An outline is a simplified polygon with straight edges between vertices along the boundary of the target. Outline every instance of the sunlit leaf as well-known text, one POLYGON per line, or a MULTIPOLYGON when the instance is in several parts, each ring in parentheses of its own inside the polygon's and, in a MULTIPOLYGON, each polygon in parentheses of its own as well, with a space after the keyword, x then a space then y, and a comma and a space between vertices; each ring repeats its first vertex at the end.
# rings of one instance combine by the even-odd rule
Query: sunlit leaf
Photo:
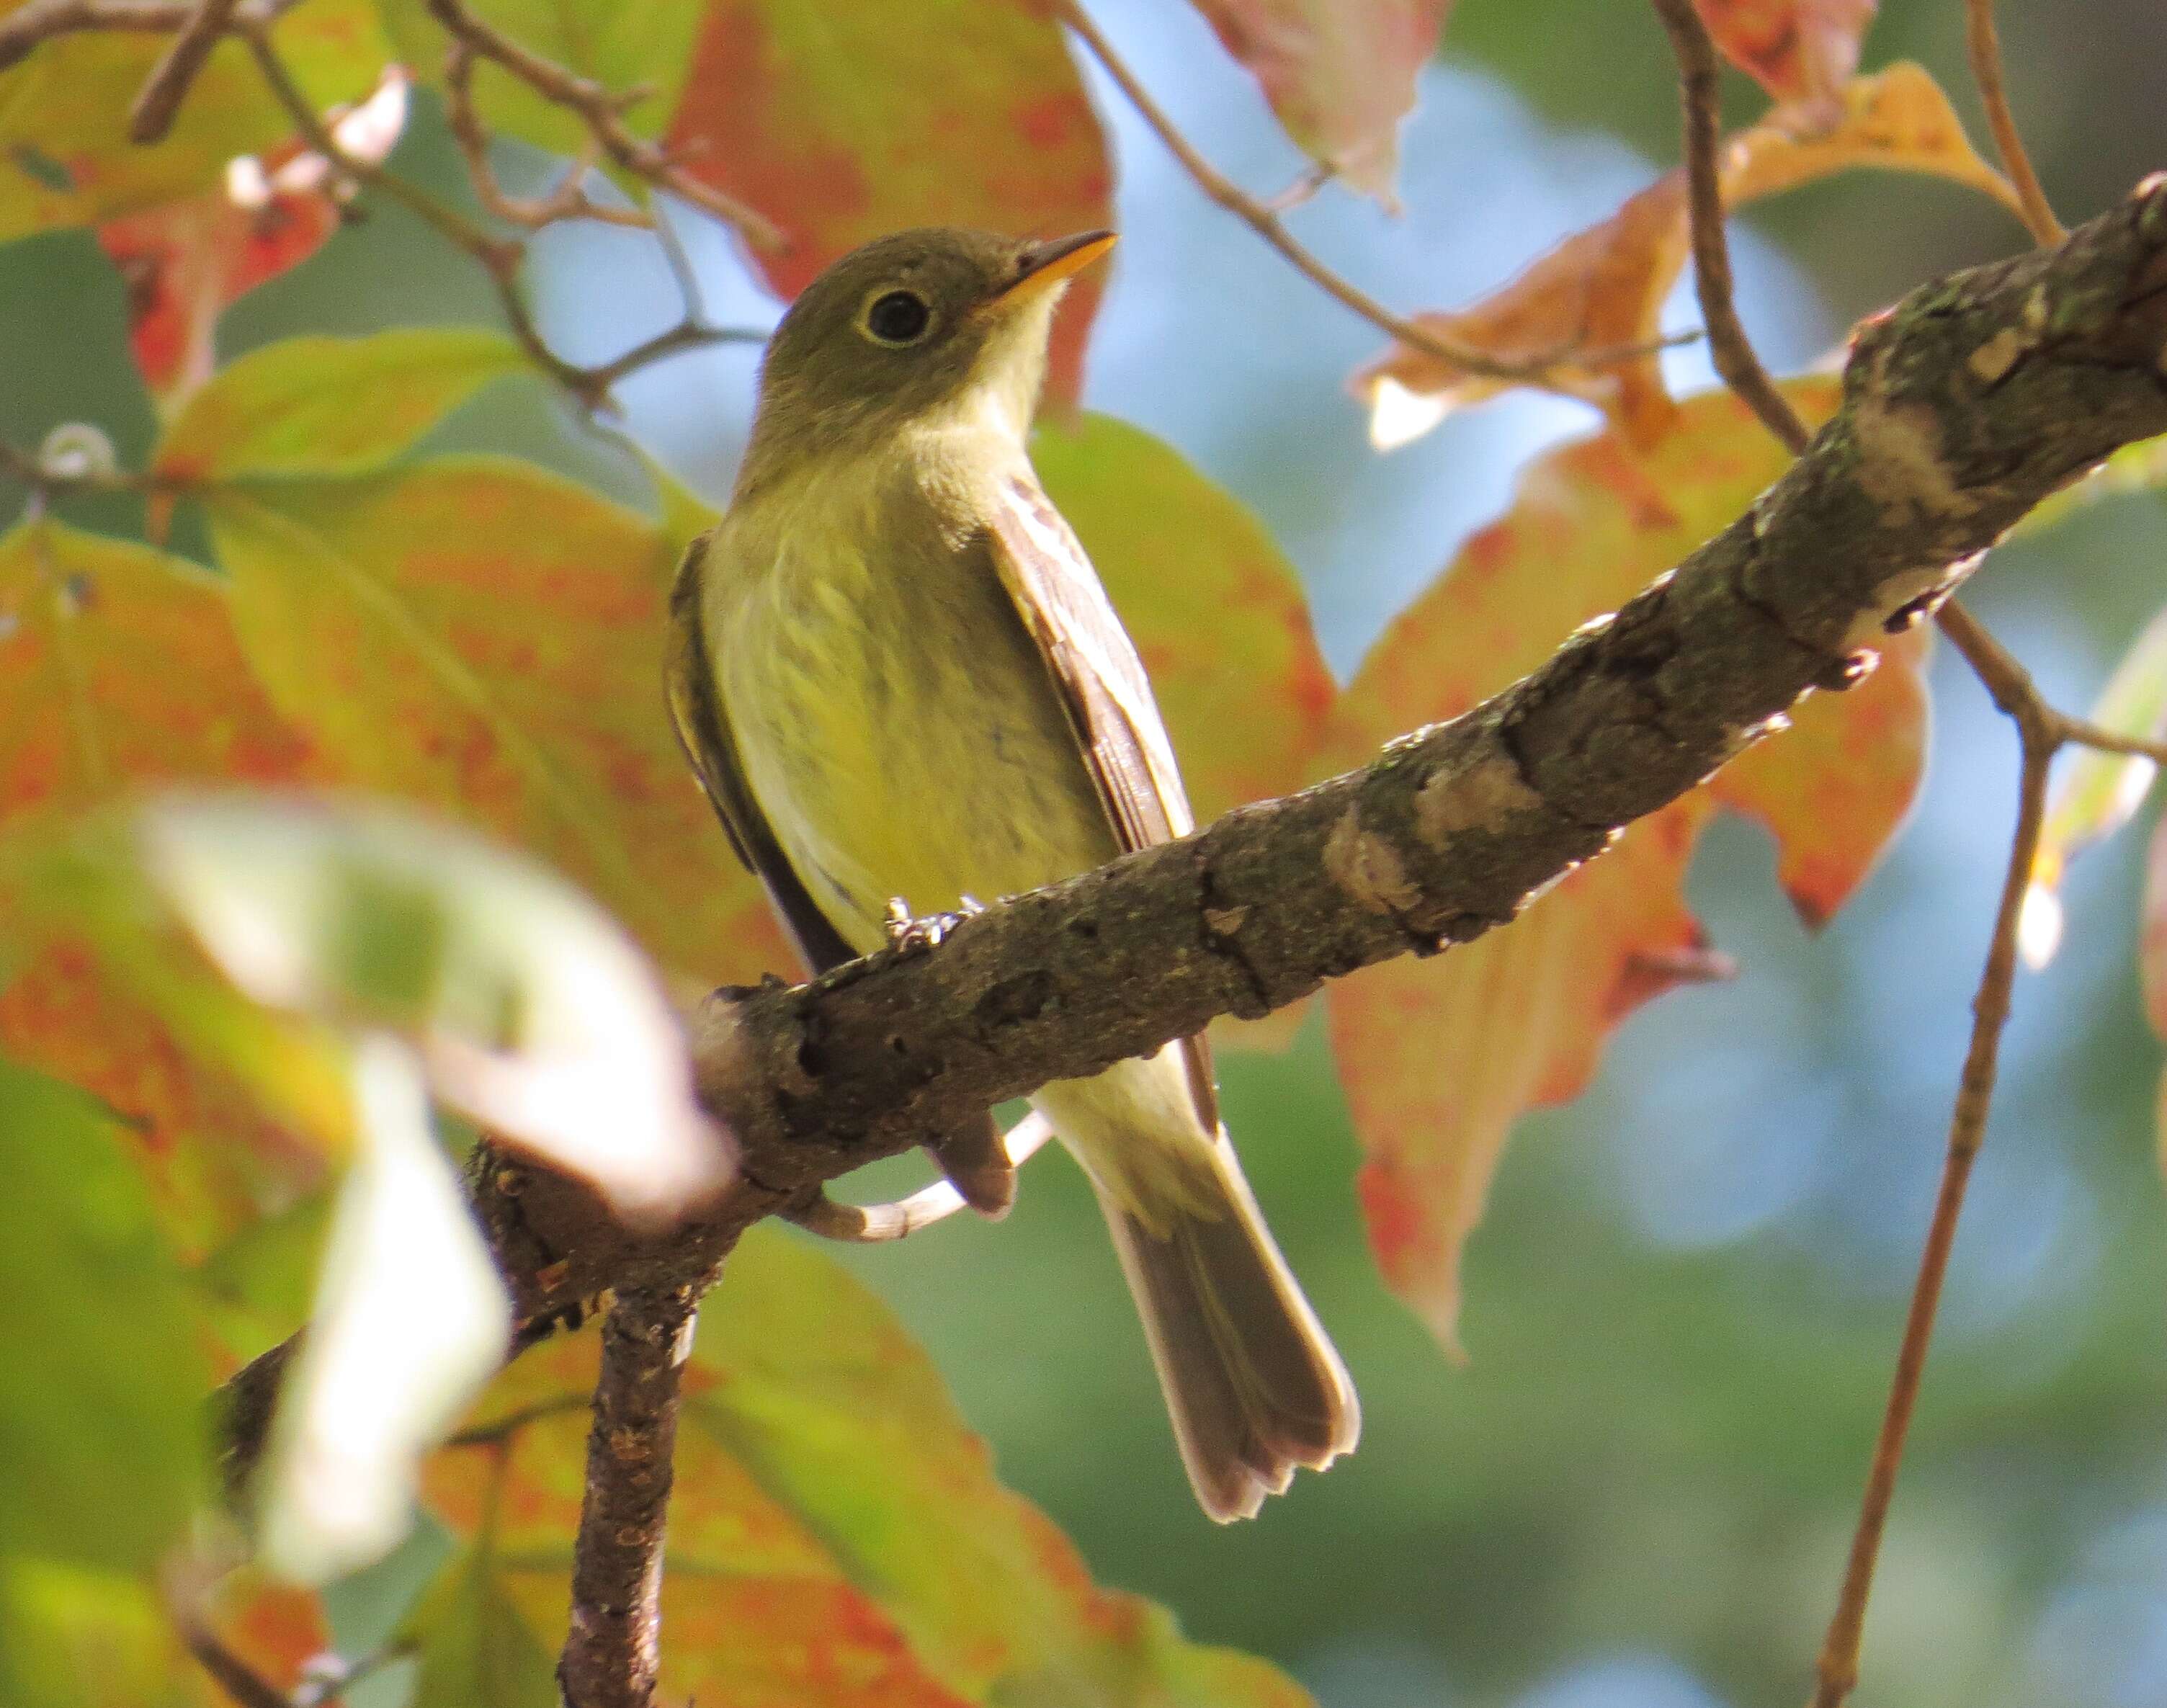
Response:
MULTIPOLYGON (((691 174, 752 206, 785 232, 788 247, 753 257, 776 291, 792 297, 828 263, 861 243, 907 226, 956 225, 1045 238, 1112 225, 1111 175, 1102 132, 1050 8, 1001 0, 943 0, 912 8, 906 24, 890 8, 874 5, 805 6, 794 0, 709 0, 691 74, 666 141, 691 174)), ((1103 286, 1103 268, 1078 278, 1057 327, 1051 381, 1057 396, 1073 396, 1090 310, 1103 286)))
POLYGON ((0 1562, 18 1555, 105 1571, 147 1571, 177 1542, 203 1479, 202 1405, 208 1375, 196 1348, 190 1300, 174 1257, 156 1226, 147 1191, 116 1122, 82 1092, 0 1060, 0 1120, 8 1176, 0 1207, 0 1363, 8 1371, 0 1403, 0 1562))
POLYGON ((1721 52, 1753 77, 1778 100, 1801 103, 1809 110, 1831 111, 1858 62, 1861 40, 1877 11, 1878 0, 1693 0, 1721 52))
MULTIPOLYGON (((964 1429, 933 1369, 883 1308, 824 1255, 778 1233, 756 1229, 731 1256, 721 1287, 707 1304, 685 1383, 664 1593, 664 1695, 762 1708, 1022 1703, 1230 1708, 1304 1703, 1297 1687, 1259 1662, 1184 1641, 1163 1610, 1094 1585, 1072 1546, 1036 1511, 994 1481, 985 1446, 964 1429)), ((501 1589, 544 1652, 554 1651, 565 1626, 565 1578, 580 1499, 596 1351, 592 1337, 544 1347, 513 1366, 484 1403, 480 1419, 511 1419, 501 1445, 440 1454, 429 1482, 437 1508, 463 1527, 493 1530, 501 1589)))
POLYGON ((1435 50, 1451 0, 1195 0, 1228 50, 1253 72, 1288 133, 1313 159, 1352 186, 1391 205, 1396 161, 1396 129, 1416 103, 1416 75, 1435 50))
MULTIPOLYGON (((97 223, 214 188, 222 181, 230 159, 277 148, 293 131, 290 118, 271 94, 242 44, 229 39, 211 54, 166 139, 147 148, 129 142, 124 118, 169 40, 155 33, 98 31, 60 35, 38 45, 25 61, 0 77, 0 241, 48 228, 97 223)), ((390 56, 373 6, 365 0, 313 0, 282 15, 273 37, 304 94, 321 110, 366 94, 390 56)))
POLYGON ((510 1305, 453 1171, 431 1127, 421 1068, 403 1046, 381 1036, 364 1040, 355 1050, 354 1081, 362 1144, 338 1194, 315 1308, 294 1370, 284 1384, 258 1488, 261 1555, 274 1572, 315 1583, 372 1563, 402 1539, 410 1524, 419 1459, 441 1439, 502 1359, 511 1326, 510 1305))
MULTIPOLYGON (((1449 1345, 1457 1314, 1459 1256, 1513 1123, 1524 1110, 1575 1096, 1593 1071, 1607 1034, 1634 1006, 1681 981, 1721 974, 1680 888, 1697 835, 1719 806, 1755 817, 1774 835, 1784 888, 1809 923, 1825 920, 1860 883, 1907 811, 1922 769, 1926 709, 1918 639, 1905 636, 1884 647, 1878 670, 1850 692, 1814 697, 1797 710, 1795 724, 1668 809, 1629 828, 1618 846, 1548 892, 1512 925, 1433 961, 1394 961, 1332 985, 1327 997, 1330 1036, 1367 1159, 1359 1186, 1372 1239, 1387 1280, 1449 1345)), ((1531 466, 1507 516, 1471 538, 1438 581, 1393 623, 1340 703, 1344 758, 1350 764, 1395 734, 1461 713, 1544 660, 1576 627, 1615 607, 1735 517, 1782 468, 1784 453, 1728 395, 1688 399, 1672 431, 1645 453, 1614 432, 1562 447, 1531 466)), ((1793 402, 1816 420, 1835 406, 1834 380, 1792 385, 1793 402)))
POLYGON ((331 476, 363 474, 394 460, 492 379, 524 369, 517 347, 505 335, 480 328, 400 328, 358 337, 302 337, 273 343, 240 358, 192 395, 162 438, 153 466, 172 480, 201 481, 263 476, 331 476))
MULTIPOLYGON (((1372 443, 1389 449, 1427 432, 1450 412, 1528 383, 1592 403, 1645 447, 1668 427, 1673 412, 1655 346, 1661 309, 1689 255, 1689 227, 1683 170, 1677 169, 1635 194, 1605 220, 1570 236, 1492 294, 1462 311, 1417 314, 1417 322, 1443 337, 1500 360, 1549 363, 1538 379, 1523 381, 1486 377, 1429 353, 1400 344, 1356 372, 1350 386, 1370 407, 1372 443)), ((1950 178, 2010 202, 2008 186, 1974 151, 1945 95, 1922 67, 1902 62, 1845 86, 1828 126, 1804 126, 1796 114, 1781 110, 1725 142, 1719 165, 1725 204, 1732 208, 1852 167, 1902 170, 1950 178)))
MULTIPOLYGON (((222 183, 207 189, 103 222, 98 228, 98 241, 119 271, 128 289, 131 347, 146 382, 161 403, 169 405, 209 379, 215 366, 215 331, 221 311, 247 292, 299 264, 319 249, 340 224, 340 202, 325 158, 289 146, 269 157, 241 156, 229 163, 222 183)), ((351 159, 379 162, 396 142, 405 120, 406 86, 403 73, 391 66, 370 96, 354 109, 331 115, 331 130, 351 159)))
POLYGON ((331 808, 233 793, 161 798, 145 809, 140 835, 151 878, 225 975, 254 1000, 362 1032, 391 1031, 414 1040, 437 1094, 495 1132, 593 1180, 623 1215, 648 1221, 668 1216, 711 1193, 727 1177, 729 1158, 695 1106, 681 1034, 649 969, 616 925, 559 880, 522 859, 408 814, 377 808, 331 808))
POLYGON ((278 707, 310 733, 342 780, 421 803, 522 846, 576 878, 633 931, 660 963, 715 984, 791 965, 756 886, 739 867, 676 745, 660 690, 665 602, 676 553, 654 523, 572 484, 513 461, 457 459, 290 497, 266 485, 219 494, 209 507, 215 544, 233 578, 236 624, 250 664, 278 707))
MULTIPOLYGON (((2080 748, 2064 770, 2050 801, 2025 902, 2020 942, 2027 963, 2036 968, 2048 964, 2058 947, 2061 931, 2060 885, 2073 856, 2122 827, 2140 807, 2158 772, 2148 758, 2080 748)), ((2167 611, 2148 623, 2118 664, 2090 713, 2090 722, 2115 734, 2156 739, 2167 732, 2167 611)))

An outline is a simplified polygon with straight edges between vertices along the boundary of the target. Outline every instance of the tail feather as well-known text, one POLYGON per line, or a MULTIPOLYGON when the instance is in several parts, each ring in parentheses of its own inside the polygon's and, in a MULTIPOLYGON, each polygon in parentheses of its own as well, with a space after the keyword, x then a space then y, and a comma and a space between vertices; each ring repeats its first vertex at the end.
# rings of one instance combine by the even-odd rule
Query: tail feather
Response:
POLYGON ((1359 1405, 1346 1371, 1275 1246, 1224 1137, 1214 1148, 1213 1191, 1198 1203, 1192 1180, 1182 1206, 1156 1205, 1147 1220, 1101 1186, 1099 1197, 1144 1325, 1186 1467, 1203 1509, 1221 1523, 1255 1514, 1266 1495, 1285 1491, 1296 1466, 1321 1469, 1354 1446, 1359 1432, 1359 1405))

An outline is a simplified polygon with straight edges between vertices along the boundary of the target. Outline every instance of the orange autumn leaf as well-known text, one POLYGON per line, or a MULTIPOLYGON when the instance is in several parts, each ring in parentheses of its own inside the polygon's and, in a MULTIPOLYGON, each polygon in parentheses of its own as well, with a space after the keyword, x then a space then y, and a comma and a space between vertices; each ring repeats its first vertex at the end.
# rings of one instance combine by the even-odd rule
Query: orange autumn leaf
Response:
MULTIPOLYGON (((1372 442, 1388 449, 1425 433, 1450 412, 1527 383, 1591 402, 1644 446, 1667 427, 1673 409, 1654 348, 1661 311, 1691 251, 1683 169, 1675 169, 1635 194, 1607 219, 1569 236, 1498 290, 1466 310, 1415 316, 1429 331, 1493 358, 1518 363, 1560 358, 1539 378, 1523 381, 1484 377, 1428 352, 1397 345, 1354 374, 1350 388, 1370 406, 1372 442), (1571 358, 1586 351, 1606 353, 1597 364, 1571 358)), ((1854 167, 1908 171, 1952 179, 2014 205, 2005 182, 1974 151, 1947 98, 1923 67, 1904 62, 1844 86, 1833 125, 1819 127, 1784 109, 1726 141, 1719 160, 1721 193, 1729 209, 1854 167)))
POLYGON ((1858 62, 1862 39, 1877 10, 1878 0, 1693 0, 1697 9, 1721 52, 1758 82, 1779 102, 1795 102, 1832 114, 1858 62))
MULTIPOLYGON (((168 404, 208 379, 215 367, 214 333, 220 313, 245 294, 302 263, 322 247, 340 224, 340 192, 323 157, 289 144, 271 156, 236 156, 220 186, 106 220, 97 228, 98 240, 120 273, 128 291, 130 345, 152 395, 168 404)), ((351 157, 374 163, 387 156, 403 129, 406 109, 405 77, 396 66, 386 68, 374 93, 357 104, 327 114, 331 132, 351 157)))
MULTIPOLYGON (((1855 690, 1809 698, 1788 732, 1774 736, 1666 810, 1630 827, 1614 847, 1550 890, 1513 924, 1433 961, 1398 960, 1354 975, 1326 993, 1330 1037, 1366 1157, 1359 1188, 1376 1253, 1388 1281, 1449 1345, 1457 1314, 1459 1258, 1513 1122, 1528 1109, 1572 1098, 1592 1074, 1608 1032, 1635 1007, 1680 981, 1720 973, 1681 888, 1697 835, 1719 808, 1756 819, 1778 842, 1780 881, 1803 917, 1818 924, 1857 888, 1907 811, 1922 769, 1926 717, 1920 639, 1905 635, 1885 647, 1879 668, 1855 690)), ((1671 432, 1646 450, 1615 429, 1550 452, 1524 473, 1512 510, 1469 540, 1452 565, 1379 641, 1341 702, 1341 754, 1350 763, 1398 732, 1463 713, 1546 659, 1574 629, 1615 608, 1731 521, 1783 468, 1783 453, 1727 393, 1687 400, 1671 432)), ((1815 420, 1835 407, 1836 383, 1820 379, 1789 387, 1793 403, 1815 420)))
POLYGON ((1195 0, 1228 52, 1251 71, 1291 139, 1315 161, 1347 183, 1389 206, 1394 204, 1397 127, 1415 105, 1417 74, 1435 51, 1451 0, 1195 0))
MULTIPOLYGON (((1009 0, 929 0, 909 9, 907 28, 891 8, 877 5, 804 6, 793 0, 710 0, 685 91, 665 141, 691 175, 747 204, 782 230, 787 246, 751 256, 777 294, 791 298, 829 262, 868 240, 911 225, 961 224, 1024 236, 1052 236, 1112 225, 1111 170, 1103 132, 1050 7, 1009 0)), ((1103 268, 1079 278, 1057 326, 1050 374, 1055 396, 1073 398, 1090 312, 1105 284, 1103 268)))
MULTIPOLYGON (((998 1483, 986 1445, 967 1429, 928 1359, 877 1299, 821 1251, 765 1228, 740 1243, 705 1310, 684 1376, 663 1599, 663 1697, 761 1708, 954 1708, 967 1703, 1115 1700, 1234 1708, 1301 1708, 1307 1697, 1261 1661, 1185 1640, 1163 1609, 1097 1584, 1073 1546, 1042 1514, 998 1483)), ((455 1684, 471 1674, 475 1621, 489 1622, 495 1647, 541 1679, 563 1640, 598 1349, 592 1335, 543 1347, 511 1366, 481 1404, 474 1431, 490 1445, 438 1453, 427 1482, 433 1508, 472 1543, 415 1631, 423 1673, 455 1684)), ((428 1708, 469 1699, 422 1693, 428 1708)))

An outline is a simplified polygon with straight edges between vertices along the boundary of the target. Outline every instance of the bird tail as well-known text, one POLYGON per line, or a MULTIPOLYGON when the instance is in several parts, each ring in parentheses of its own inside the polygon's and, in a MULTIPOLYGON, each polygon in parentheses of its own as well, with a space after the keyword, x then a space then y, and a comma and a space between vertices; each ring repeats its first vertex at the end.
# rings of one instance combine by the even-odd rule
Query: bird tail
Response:
MULTIPOLYGON (((1203 1509, 1220 1523, 1254 1515, 1266 1494, 1284 1492, 1297 1465, 1320 1470, 1355 1445, 1359 1433, 1359 1406, 1346 1370, 1281 1256, 1223 1133, 1208 1148, 1209 1171, 1189 1172, 1176 1198, 1131 1206, 1101 1182, 1098 1192, 1146 1332, 1186 1468, 1203 1509)), ((1133 1191, 1140 1177, 1130 1172, 1122 1184, 1133 1191)))

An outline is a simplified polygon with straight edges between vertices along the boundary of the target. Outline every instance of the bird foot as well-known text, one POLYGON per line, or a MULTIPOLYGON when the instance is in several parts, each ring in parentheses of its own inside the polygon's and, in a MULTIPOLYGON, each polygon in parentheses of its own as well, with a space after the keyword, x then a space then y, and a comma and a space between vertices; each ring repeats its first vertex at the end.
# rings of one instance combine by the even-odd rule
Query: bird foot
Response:
POLYGON ((891 897, 887 904, 883 926, 889 946, 903 954, 923 953, 939 945, 963 920, 983 912, 983 905, 967 894, 960 898, 957 910, 919 916, 914 915, 903 897, 891 897))

